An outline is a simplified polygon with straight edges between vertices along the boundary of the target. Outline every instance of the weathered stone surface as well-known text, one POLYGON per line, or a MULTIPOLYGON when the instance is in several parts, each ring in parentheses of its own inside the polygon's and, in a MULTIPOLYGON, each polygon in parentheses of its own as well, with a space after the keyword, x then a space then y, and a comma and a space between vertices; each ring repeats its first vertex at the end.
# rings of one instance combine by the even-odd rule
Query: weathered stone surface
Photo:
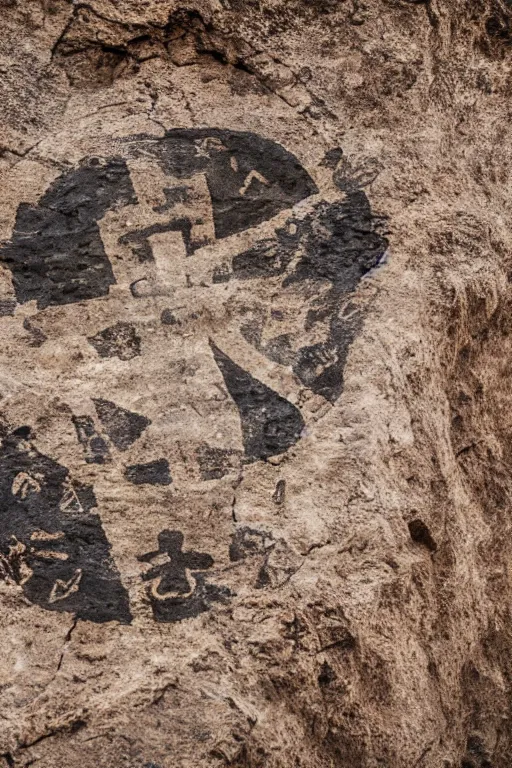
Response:
POLYGON ((508 2, 445 0, 189 0, 0 0, 0 180, 0 765, 87 768, 509 768, 512 745, 511 425, 509 388, 511 247, 509 106, 512 11, 508 2))

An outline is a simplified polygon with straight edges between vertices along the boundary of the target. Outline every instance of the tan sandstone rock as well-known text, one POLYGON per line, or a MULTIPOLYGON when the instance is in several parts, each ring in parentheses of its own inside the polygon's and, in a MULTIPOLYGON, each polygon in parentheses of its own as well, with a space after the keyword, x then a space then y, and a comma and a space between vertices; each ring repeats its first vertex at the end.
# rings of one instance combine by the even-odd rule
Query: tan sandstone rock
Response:
POLYGON ((510 330, 510 105, 512 13, 508 0, 188 0, 0 0, 0 336, 0 761, 7 768, 222 768, 506 768, 510 767, 512 670, 510 330))

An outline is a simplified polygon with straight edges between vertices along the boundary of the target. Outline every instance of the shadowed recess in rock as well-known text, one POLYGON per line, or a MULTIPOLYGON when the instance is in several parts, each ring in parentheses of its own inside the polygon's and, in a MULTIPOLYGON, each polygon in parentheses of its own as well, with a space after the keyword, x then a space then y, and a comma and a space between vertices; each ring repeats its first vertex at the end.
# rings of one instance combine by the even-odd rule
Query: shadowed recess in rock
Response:
POLYGON ((246 460, 254 461, 283 453, 299 440, 304 426, 304 420, 299 410, 287 400, 265 385, 254 378, 246 371, 236 364, 210 340, 210 345, 216 362, 222 374, 226 386, 240 413, 243 441, 246 460))
POLYGON ((121 451, 127 450, 141 435, 144 430, 151 424, 151 420, 144 416, 130 411, 110 401, 94 397, 93 401, 97 414, 108 436, 116 448, 121 451))
POLYGON ((170 473, 169 464, 166 459, 160 459, 143 464, 137 464, 128 466, 125 471, 125 476, 128 481, 136 485, 150 484, 153 485, 168 485, 172 483, 172 478, 170 473))
POLYGON ((143 580, 151 583, 147 591, 155 619, 160 622, 174 622, 194 617, 210 609, 212 602, 225 602, 231 594, 228 589, 207 583, 204 571, 213 567, 214 561, 210 554, 193 551, 183 551, 184 536, 180 531, 165 529, 158 536, 158 550, 137 557, 140 562, 150 563, 166 554, 168 561, 155 565, 142 575, 143 580))
POLYGON ((125 161, 117 156, 102 162, 98 161, 83 162, 79 168, 65 173, 52 183, 36 205, 22 203, 18 208, 12 239, 0 249, 0 259, 11 271, 17 300, 22 303, 37 299, 38 308, 81 301, 107 295, 115 279, 109 260, 105 252, 98 224, 108 210, 137 202, 125 161))
POLYGON ((116 620, 126 624, 131 621, 128 597, 110 553, 110 546, 98 515, 90 511, 97 505, 92 487, 72 481, 67 469, 35 449, 29 439, 29 433, 18 431, 4 438, 0 451, 0 492, 2 500, 0 515, 0 561, 4 575, 22 585, 24 593, 30 601, 48 610, 73 612, 78 618, 95 622, 116 620))

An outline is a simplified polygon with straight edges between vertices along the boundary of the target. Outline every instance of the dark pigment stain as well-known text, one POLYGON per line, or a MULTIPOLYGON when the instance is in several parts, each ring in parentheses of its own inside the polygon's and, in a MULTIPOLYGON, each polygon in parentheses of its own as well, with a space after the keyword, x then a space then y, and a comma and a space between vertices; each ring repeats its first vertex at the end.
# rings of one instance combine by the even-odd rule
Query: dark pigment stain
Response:
POLYGON ((171 309, 164 309, 161 313, 160 319, 162 324, 171 326, 180 324, 176 317, 171 309))
POLYGON ((166 232, 173 231, 181 232, 185 246, 187 255, 190 256, 199 247, 205 244, 203 241, 197 242, 191 238, 192 224, 190 219, 186 217, 173 218, 166 223, 152 225, 140 230, 130 232, 120 237, 119 244, 131 244, 134 251, 142 263, 153 260, 153 255, 149 239, 153 235, 166 232))
POLYGON ((0 450, 0 492, 3 503, 0 515, 0 551, 3 563, 15 563, 9 575, 23 586, 24 593, 31 602, 49 610, 73 612, 77 618, 100 623, 115 620, 125 623, 131 622, 128 597, 110 553, 110 545, 103 530, 99 516, 91 511, 96 505, 96 500, 91 486, 73 482, 67 469, 35 449, 29 439, 30 431, 20 432, 5 437, 0 450))
POLYGON ((290 219, 283 228, 276 230, 275 237, 259 241, 250 249, 235 256, 233 260, 233 277, 244 280, 264 277, 271 278, 284 274, 294 258, 299 256, 295 269, 283 279, 282 288, 298 283, 306 286, 329 285, 328 291, 321 294, 307 314, 305 330, 311 330, 317 323, 328 325, 328 333, 325 341, 301 347, 295 353, 288 333, 271 339, 264 347, 260 342, 261 328, 245 326, 241 329, 245 338, 270 359, 283 365, 291 365, 294 373, 305 386, 333 403, 340 395, 343 388, 343 372, 349 348, 362 327, 362 315, 356 311, 340 318, 341 304, 357 287, 362 277, 379 264, 387 248, 388 242, 379 232, 365 192, 357 191, 348 195, 345 201, 333 203, 321 202, 315 205, 313 212, 301 220, 294 218, 290 219))
POLYGON ((165 173, 181 179, 186 179, 198 174, 205 174, 212 204, 216 238, 223 238, 257 225, 318 191, 312 179, 294 156, 278 144, 253 133, 216 129, 177 129, 168 131, 166 136, 159 142, 141 142, 142 151, 153 153, 165 173))
POLYGON ((324 157, 320 163, 320 167, 326 167, 333 170, 337 167, 343 156, 343 151, 340 147, 336 147, 329 150, 325 153, 324 157))
POLYGON ((109 450, 106 441, 98 433, 95 426, 94 421, 90 416, 73 416, 72 419, 77 435, 78 440, 82 445, 84 450, 86 463, 90 463, 102 464, 111 460, 109 450))
POLYGON ((230 273, 229 266, 225 263, 215 267, 212 276, 212 283, 217 284, 228 282, 230 279, 230 273))
POLYGON ((17 305, 16 299, 4 299, 0 301, 0 317, 9 316, 13 316, 17 305))
POLYGON ((244 526, 240 528, 233 534, 231 543, 229 549, 229 557, 231 562, 237 562, 255 555, 265 555, 268 549, 273 546, 274 541, 272 535, 268 532, 244 526))
POLYGON ((212 342, 210 343, 214 358, 223 376, 225 384, 240 413, 244 450, 247 461, 255 461, 283 453, 299 440, 305 424, 300 411, 287 400, 271 389, 251 376, 248 372, 237 365, 212 342))
POLYGON ((32 347, 37 348, 41 347, 47 339, 47 337, 44 333, 35 323, 32 318, 25 318, 23 322, 23 327, 29 334, 28 341, 28 345, 32 347))
POLYGON ((117 357, 121 360, 126 361, 140 355, 141 347, 141 340, 132 324, 125 322, 119 322, 114 325, 105 329, 94 336, 88 338, 89 343, 93 346, 101 358, 108 358, 117 357))
POLYGON ((147 591, 155 619, 160 622, 175 622, 194 617, 210 609, 213 602, 226 602, 231 593, 227 588, 216 586, 208 583, 204 572, 213 566, 214 560, 209 554, 192 551, 183 551, 184 538, 182 532, 175 530, 163 530, 158 537, 158 550, 139 556, 138 561, 148 563, 164 555, 168 555, 168 562, 154 566, 141 576, 144 581, 152 582, 147 591))
POLYGON ((196 449, 196 455, 202 480, 209 480, 222 478, 236 467, 239 461, 240 453, 234 450, 217 448, 204 443, 196 449))
POLYGON ((108 294, 110 285, 115 283, 114 275, 103 245, 98 224, 108 210, 136 203, 136 198, 125 161, 118 157, 106 159, 105 164, 85 162, 77 169, 64 173, 52 184, 36 205, 22 203, 18 208, 12 239, 0 250, 0 258, 11 271, 16 298, 21 304, 36 299, 38 309, 100 297, 108 294))
POLYGON ((171 210, 178 204, 182 204, 188 202, 190 187, 184 185, 180 185, 172 188, 167 187, 163 190, 166 201, 163 205, 156 206, 152 209, 157 213, 161 214, 171 210))
POLYGON ((127 450, 141 435, 144 430, 151 424, 151 420, 144 416, 130 411, 110 401, 94 397, 93 401, 97 414, 109 438, 117 449, 121 451, 127 450))
POLYGON ((132 483, 136 485, 150 484, 151 485, 170 485, 172 482, 168 461, 165 459, 159 459, 148 463, 131 465, 127 467, 125 471, 125 477, 132 483))
POLYGON ((286 482, 284 479, 280 479, 277 483, 272 498, 275 504, 280 505, 284 504, 286 493, 286 482))

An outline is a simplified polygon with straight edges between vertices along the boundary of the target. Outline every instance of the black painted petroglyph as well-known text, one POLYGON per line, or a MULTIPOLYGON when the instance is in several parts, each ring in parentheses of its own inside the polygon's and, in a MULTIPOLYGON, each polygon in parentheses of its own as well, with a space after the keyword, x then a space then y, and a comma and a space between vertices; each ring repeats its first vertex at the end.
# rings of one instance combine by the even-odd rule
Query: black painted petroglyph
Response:
POLYGON ((387 240, 380 234, 364 191, 357 191, 348 195, 345 201, 337 203, 322 202, 315 205, 313 212, 301 220, 292 217, 286 226, 276 231, 275 237, 258 242, 249 250, 237 255, 233 260, 233 277, 244 280, 283 275, 293 258, 297 260, 294 270, 283 278, 282 289, 298 284, 329 284, 329 289, 312 301, 304 330, 308 331, 317 324, 328 324, 327 340, 295 349, 289 334, 282 334, 262 344, 261 339, 263 324, 256 321, 241 326, 241 330, 246 339, 272 360, 283 365, 291 365, 295 374, 305 386, 332 402, 340 396, 343 385, 343 371, 349 348, 361 327, 362 319, 360 315, 340 317, 341 302, 355 290, 362 277, 379 264, 387 247, 387 240))
POLYGON ((41 346, 47 339, 47 337, 41 329, 37 327, 36 323, 30 318, 25 318, 23 322, 23 328, 29 333, 28 342, 29 346, 37 348, 41 346))
MULTIPOLYGON (((230 297, 238 286, 243 301, 233 300, 232 329, 270 361, 287 369, 303 387, 333 403, 341 395, 347 352, 363 326, 365 307, 351 298, 363 277, 381 263, 388 245, 362 188, 376 171, 372 166, 355 173, 339 148, 328 151, 320 165, 333 172, 333 185, 346 196, 335 202, 319 201, 316 183, 293 155, 278 144, 251 133, 216 129, 175 129, 161 137, 133 136, 116 144, 127 149, 123 157, 86 160, 54 181, 36 204, 19 204, 11 240, 0 247, 0 259, 11 272, 15 298, 0 299, 0 317, 15 315, 16 305, 36 300, 38 309, 107 297, 116 279, 100 235, 100 225, 107 212, 134 205, 116 236, 120 252, 115 254, 123 278, 114 293, 126 296, 126 314, 86 338, 99 356, 94 365, 116 367, 129 379, 146 353, 136 328, 148 327, 147 302, 162 288, 173 308, 159 309, 161 326, 156 329, 169 344, 179 344, 184 334, 203 333, 208 310, 201 306, 196 286, 230 297), (135 161, 158 166, 159 187, 142 220, 128 165, 135 161), (253 228, 247 244, 233 257, 216 253, 215 242, 253 228), (275 229, 257 227, 286 210, 290 212, 275 229), (211 259, 211 274, 201 274, 200 258, 211 259), (104 363, 114 357, 124 365, 104 363)), ((6 436, 0 452, 0 485, 9 500, 0 519, 0 571, 21 583, 29 600, 52 610, 68 610, 93 621, 130 620, 127 596, 110 555, 110 546, 96 514, 92 488, 72 483, 67 469, 32 448, 28 427, 6 436)), ((239 413, 244 451, 204 443, 194 450, 201 480, 216 481, 239 469, 240 462, 254 462, 285 453, 300 440, 306 423, 299 408, 260 381, 253 363, 246 371, 232 360, 227 342, 211 339, 212 358, 239 413)), ((229 590, 208 582, 214 563, 209 554, 183 550, 183 533, 165 530, 160 533, 158 550, 138 558, 152 567, 142 576, 156 621, 171 622, 191 618, 230 598, 229 590)), ((114 450, 127 451, 151 424, 150 419, 103 398, 94 398, 97 420, 87 415, 72 417, 86 463, 102 465, 113 460, 114 450)), ((264 532, 242 527, 233 537, 228 554, 233 562, 258 554, 265 558, 255 585, 259 588, 278 584, 297 569, 291 555, 283 550, 277 559, 278 542, 264 532)), ((125 480, 134 485, 169 486, 173 480, 167 459, 140 462, 124 467, 125 480)), ((34 316, 24 320, 25 346, 40 347, 47 339, 34 316)), ((170 362, 182 377, 193 375, 197 369, 182 359, 170 362)), ((285 481, 280 479, 271 498, 277 506, 285 503, 285 481)), ((102 317, 112 318, 107 303, 102 317)))
POLYGON ((106 442, 101 435, 98 434, 93 419, 88 416, 73 416, 72 419, 77 434, 77 438, 84 448, 85 459, 87 463, 103 464, 107 461, 110 461, 110 453, 106 442))
POLYGON ((108 210, 136 202, 126 162, 118 157, 107 159, 103 165, 98 161, 85 162, 77 169, 65 173, 52 184, 37 205, 21 204, 18 209, 12 239, 1 249, 0 256, 3 262, 11 271, 17 300, 22 303, 37 299, 38 309, 105 296, 115 280, 100 234, 98 223, 108 210))
POLYGON ((205 244, 204 242, 197 242, 192 239, 192 224, 189 218, 181 217, 172 219, 167 223, 151 225, 143 229, 127 233, 119 238, 119 244, 132 244, 132 248, 141 262, 152 261, 153 255, 149 240, 151 236, 156 234, 173 231, 181 233, 188 257, 199 247, 205 244))
POLYGON ((215 267, 212 276, 212 283, 216 284, 228 282, 230 278, 230 272, 229 267, 226 263, 215 267))
POLYGON ((164 213, 174 208, 178 204, 188 202, 190 187, 183 185, 179 185, 179 186, 172 188, 167 187, 163 189, 163 192, 166 200, 165 204, 153 207, 153 210, 157 213, 164 213))
POLYGON ((211 446, 205 443, 196 450, 196 455, 200 469, 201 479, 205 480, 220 479, 237 467, 240 457, 240 453, 236 451, 228 449, 223 449, 211 446))
POLYGON ((130 292, 134 298, 142 298, 151 294, 151 287, 149 282, 147 278, 141 278, 130 283, 130 292))
POLYGON ((114 325, 105 329, 94 336, 88 338, 89 343, 95 348, 100 357, 107 358, 117 357, 121 360, 125 361, 130 360, 139 355, 141 350, 141 339, 137 334, 134 326, 129 323, 123 322, 119 322, 114 325))
MULTIPOLYGON (((356 186, 345 189, 349 193, 345 202, 316 204, 312 213, 301 220, 292 217, 284 228, 234 257, 232 264, 216 265, 212 278, 214 285, 235 278, 243 280, 283 276, 283 290, 295 282, 330 281, 331 289, 310 312, 308 326, 327 324, 325 341, 301 346, 288 334, 282 334, 258 346, 259 351, 278 364, 291 366, 301 383, 332 402, 341 394, 343 370, 348 349, 359 330, 361 322, 339 319, 340 300, 356 288, 360 278, 379 263, 388 243, 378 232, 366 195, 356 186), (301 255, 291 275, 285 273, 299 251, 301 255)), ((182 212, 190 202, 191 187, 183 181, 204 174, 209 192, 217 240, 257 225, 319 191, 315 183, 293 155, 278 144, 251 133, 216 129, 175 129, 161 139, 143 136, 129 138, 131 156, 152 156, 166 174, 179 182, 162 189, 166 203, 154 206, 155 213, 168 219, 121 235, 120 243, 129 243, 141 262, 153 260, 150 236, 167 231, 181 232, 188 256, 205 243, 204 234, 196 239, 192 230, 199 220, 196 211, 182 212)), ((101 161, 96 158, 57 178, 36 206, 20 204, 12 240, 2 248, 2 259, 12 271, 16 296, 21 303, 36 298, 40 307, 106 295, 115 278, 99 235, 98 222, 108 210, 136 202, 125 159, 117 157, 101 161)), ((321 164, 335 171, 337 181, 344 158, 341 147, 328 151, 321 164)), ((145 277, 131 283, 132 296, 141 297, 151 294, 151 285, 145 277)), ((106 355, 110 340, 94 337, 100 355, 106 355)), ((126 360, 137 346, 135 341, 117 355, 126 360)))
POLYGON ((265 555, 269 548, 273 547, 274 541, 271 533, 264 531, 247 527, 241 527, 233 535, 229 550, 229 557, 231 562, 235 562, 240 561, 255 555, 265 555))
POLYGON ((0 301, 0 317, 10 316, 14 315, 17 304, 16 299, 4 299, 0 301))
POLYGON ((153 566, 141 576, 143 580, 152 583, 148 588, 148 595, 155 619, 160 622, 174 622, 194 617, 210 609, 212 602, 225 602, 230 595, 229 590, 207 583, 205 571, 213 567, 214 561, 209 554, 192 551, 183 551, 184 536, 179 530, 163 530, 158 537, 158 550, 139 556, 139 562, 149 563, 165 554, 169 561, 153 566))
POLYGON ((157 143, 141 144, 146 152, 153 152, 164 172, 180 179, 186 179, 198 174, 205 174, 212 204, 216 239, 223 238, 257 225, 318 191, 314 182, 295 157, 281 146, 254 133, 214 129, 178 129, 168 131, 165 138, 157 143))
POLYGON ((96 622, 117 621, 129 623, 131 619, 127 594, 110 554, 110 545, 105 535, 99 516, 90 511, 97 505, 92 488, 72 481, 66 468, 36 450, 29 440, 30 430, 18 431, 4 438, 0 451, 0 492, 3 504, 0 514, 0 550, 3 564, 16 563, 8 574, 23 587, 24 594, 32 602, 48 610, 73 612, 78 618, 96 622))
POLYGON ((168 485, 172 483, 172 478, 170 473, 169 464, 166 459, 160 459, 144 464, 137 464, 128 466, 125 471, 125 476, 128 481, 136 485, 150 484, 153 485, 168 485))
POLYGON ((355 289, 363 275, 378 264, 384 253, 387 243, 383 237, 376 231, 375 219, 372 215, 368 200, 363 191, 350 194, 345 201, 337 203, 322 202, 316 205, 313 213, 301 222, 295 222, 297 227, 296 237, 301 249, 302 255, 294 271, 285 281, 285 285, 294 281, 309 280, 328 280, 341 292, 346 295, 355 289))
POLYGON ((97 414, 109 438, 117 449, 121 451, 125 451, 140 437, 142 433, 151 423, 150 419, 142 415, 130 411, 117 405, 110 401, 94 397, 93 401, 97 414))
MULTIPOLYGON (((165 173, 181 180, 204 173, 210 196, 216 239, 221 239, 259 224, 318 191, 312 179, 292 154, 279 145, 251 133, 212 129, 179 129, 169 131, 160 141, 141 136, 139 147, 131 141, 133 153, 152 154, 165 173)), ((167 186, 163 190, 166 200, 165 204, 152 208, 159 215, 170 214, 168 220, 125 233, 119 239, 120 244, 129 244, 141 263, 153 260, 153 255, 149 238, 155 234, 174 231, 181 232, 186 252, 189 256, 209 242, 205 235, 194 236, 193 227, 203 222, 192 209, 186 216, 182 212, 172 216, 173 209, 189 202, 189 187, 180 183, 173 188, 167 186)))
POLYGON ((342 159, 343 157, 343 151, 340 147, 336 147, 329 150, 325 153, 324 157, 320 163, 320 166, 326 167, 334 170, 342 159))
POLYGON ((248 461, 254 461, 283 453, 299 440, 305 424, 300 411, 288 401, 259 381, 233 362, 230 358, 211 342, 210 343, 215 360, 223 376, 225 384, 238 409, 240 414, 245 455, 248 461))
POLYGON ((181 323, 179 321, 176 317, 172 310, 168 309, 164 309, 161 314, 160 320, 163 325, 168 325, 173 326, 181 323))

